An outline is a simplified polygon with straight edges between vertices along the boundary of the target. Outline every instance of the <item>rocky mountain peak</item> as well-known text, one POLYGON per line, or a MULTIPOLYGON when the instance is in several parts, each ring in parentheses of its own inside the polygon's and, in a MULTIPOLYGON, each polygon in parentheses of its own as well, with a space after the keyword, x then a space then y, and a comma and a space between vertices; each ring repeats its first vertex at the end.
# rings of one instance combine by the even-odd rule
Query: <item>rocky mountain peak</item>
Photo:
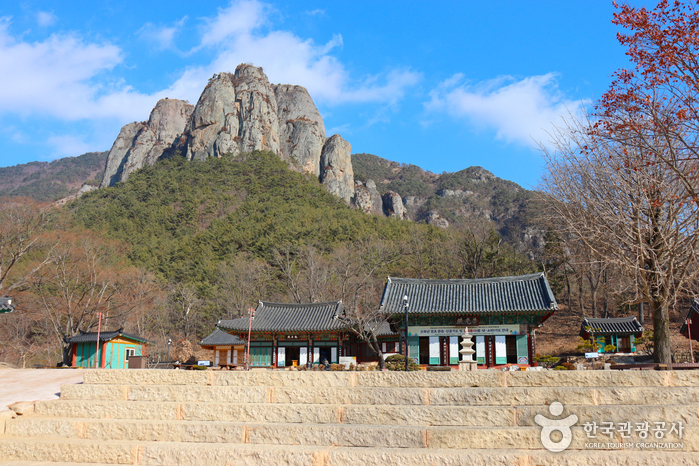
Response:
POLYGON ((102 186, 110 186, 127 178, 128 174, 147 164, 151 165, 161 158, 177 152, 190 160, 203 160, 209 157, 220 157, 224 154, 237 154, 261 150, 272 151, 291 164, 315 175, 329 190, 349 203, 354 196, 354 181, 350 155, 351 145, 338 135, 326 140, 324 123, 307 90, 300 86, 284 84, 271 85, 262 69, 248 64, 238 65, 234 74, 223 72, 213 76, 203 91, 195 107, 180 101, 165 99, 157 103, 147 123, 133 123, 123 127, 109 154, 106 170, 102 186))

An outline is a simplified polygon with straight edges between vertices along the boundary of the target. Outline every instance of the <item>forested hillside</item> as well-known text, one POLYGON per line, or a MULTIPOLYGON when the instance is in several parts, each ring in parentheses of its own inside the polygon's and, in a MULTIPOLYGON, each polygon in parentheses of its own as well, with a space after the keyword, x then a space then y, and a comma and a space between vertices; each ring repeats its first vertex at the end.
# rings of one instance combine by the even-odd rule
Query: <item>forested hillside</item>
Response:
POLYGON ((55 160, 51 162, 32 162, 25 164, 8 167, 0 167, 0 196, 17 197, 28 197, 38 201, 52 202, 77 192, 80 187, 85 183, 98 186, 103 174, 107 156, 107 152, 91 152, 75 157, 68 157, 55 160))
POLYGON ((446 219, 449 225, 462 227, 471 226, 476 223, 492 227, 508 242, 531 255, 543 245, 543 230, 535 225, 539 210, 534 192, 522 188, 513 182, 498 178, 481 167, 470 167, 457 172, 438 175, 424 170, 418 166, 402 164, 384 159, 375 155, 360 153, 352 156, 355 178, 360 181, 374 180, 380 193, 390 189, 403 197, 409 219, 433 223, 436 218, 446 219))

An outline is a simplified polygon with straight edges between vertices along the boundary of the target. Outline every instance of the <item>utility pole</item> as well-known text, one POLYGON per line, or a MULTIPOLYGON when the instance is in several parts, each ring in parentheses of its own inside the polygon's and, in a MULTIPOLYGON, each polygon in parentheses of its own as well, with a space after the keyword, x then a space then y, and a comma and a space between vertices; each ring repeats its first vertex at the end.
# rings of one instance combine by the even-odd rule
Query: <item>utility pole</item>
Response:
POLYGON ((408 352, 409 354, 408 345, 408 312, 409 308, 408 299, 407 295, 404 295, 403 300, 404 309, 405 315, 405 371, 408 371, 409 369, 408 352))
POLYGON ((250 347, 251 335, 251 331, 252 319, 253 321, 255 311, 254 308, 249 308, 248 310, 250 317, 249 330, 247 346, 247 350, 245 356, 245 360, 244 364, 245 370, 249 370, 249 359, 250 347))
POLYGON ((690 348, 691 362, 695 364, 695 360, 692 347, 691 329, 692 319, 690 318, 685 321, 686 326, 687 324, 687 329, 689 341, 690 348))
POLYGON ((97 312, 98 320, 98 327, 97 336, 96 347, 95 364, 95 368, 96 370, 99 366, 99 353, 100 339, 101 323, 101 319, 103 315, 101 312, 97 312))

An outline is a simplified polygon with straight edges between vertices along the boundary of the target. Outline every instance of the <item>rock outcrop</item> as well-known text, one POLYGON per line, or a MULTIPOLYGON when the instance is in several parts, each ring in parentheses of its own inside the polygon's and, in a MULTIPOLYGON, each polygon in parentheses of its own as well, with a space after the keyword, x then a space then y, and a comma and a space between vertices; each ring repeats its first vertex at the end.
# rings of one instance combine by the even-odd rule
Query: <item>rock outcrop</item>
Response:
POLYGON ((187 139, 184 154, 188 160, 204 160, 209 157, 220 157, 226 153, 238 154, 255 150, 268 150, 279 154, 279 130, 277 112, 277 104, 273 89, 261 69, 248 65, 240 65, 236 70, 235 74, 221 73, 211 79, 202 93, 185 130, 187 139))
POLYGON ((447 219, 443 218, 435 211, 430 211, 425 219, 427 224, 433 225, 443 229, 449 227, 449 223, 447 219))
POLYGON ((386 216, 391 217, 402 219, 404 218, 404 207, 400 195, 392 191, 388 191, 383 194, 383 209, 386 216))
POLYGON ((280 155, 284 160, 292 162, 298 165, 308 172, 320 178, 321 172, 320 158, 323 147, 326 143, 326 136, 324 123, 319 113, 306 89, 300 86, 288 85, 276 85, 274 89, 277 103, 280 138, 280 155))
POLYGON ((383 215, 383 203, 381 195, 379 193, 373 180, 367 180, 366 183, 359 181, 355 181, 355 193, 353 201, 355 206, 359 209, 368 214, 374 214, 383 215))
POLYGON ((152 111, 148 122, 134 122, 123 127, 115 142, 110 150, 104 175, 101 185, 103 187, 112 185, 119 181, 125 181, 130 174, 146 165, 153 165, 166 151, 170 149, 184 131, 185 126, 191 115, 194 107, 181 100, 167 98, 159 100, 152 111))
POLYGON ((354 194, 354 177, 351 159, 351 145, 339 135, 335 134, 327 140, 323 148, 320 161, 320 180, 327 190, 349 203, 354 194))
POLYGON ((128 175, 147 164, 151 164, 178 151, 189 160, 204 160, 209 157, 220 157, 226 153, 237 154, 260 150, 272 151, 291 164, 315 175, 330 191, 349 203, 354 195, 354 177, 350 158, 351 145, 338 135, 326 139, 324 123, 307 90, 301 86, 287 85, 271 85, 262 69, 249 65, 239 65, 234 73, 221 73, 212 77, 194 107, 182 101, 166 98, 158 102, 147 123, 132 123, 123 127, 109 154, 105 173, 101 186, 105 187, 127 179, 128 175))

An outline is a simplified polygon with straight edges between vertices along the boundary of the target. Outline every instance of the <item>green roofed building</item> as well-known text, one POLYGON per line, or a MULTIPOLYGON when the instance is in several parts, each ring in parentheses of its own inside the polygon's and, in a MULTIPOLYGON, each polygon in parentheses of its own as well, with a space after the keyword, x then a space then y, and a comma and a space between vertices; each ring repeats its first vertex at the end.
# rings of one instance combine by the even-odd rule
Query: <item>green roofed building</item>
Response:
POLYGON ((601 353, 632 353, 636 352, 636 339, 642 336, 644 329, 634 315, 630 317, 612 318, 584 318, 581 324, 580 336, 584 339, 591 341, 594 351, 601 353))
POLYGON ((538 273, 529 275, 479 279, 455 279, 451 280, 413 279, 388 277, 381 303, 381 311, 387 315, 395 331, 405 334, 404 297, 408 298, 408 355, 422 365, 458 365, 461 336, 466 326, 475 338, 476 357, 479 365, 490 366, 509 364, 531 364, 535 353, 535 330, 559 308, 544 273, 538 273))
MULTIPOLYGON (((100 345, 99 352, 99 368, 116 369, 128 368, 128 361, 131 356, 145 356, 144 348, 147 343, 146 339, 123 332, 123 328, 115 331, 108 331, 100 332, 99 337, 100 345)), ((71 344, 71 367, 95 368, 97 342, 98 332, 81 332, 77 335, 63 339, 66 343, 71 344)))

